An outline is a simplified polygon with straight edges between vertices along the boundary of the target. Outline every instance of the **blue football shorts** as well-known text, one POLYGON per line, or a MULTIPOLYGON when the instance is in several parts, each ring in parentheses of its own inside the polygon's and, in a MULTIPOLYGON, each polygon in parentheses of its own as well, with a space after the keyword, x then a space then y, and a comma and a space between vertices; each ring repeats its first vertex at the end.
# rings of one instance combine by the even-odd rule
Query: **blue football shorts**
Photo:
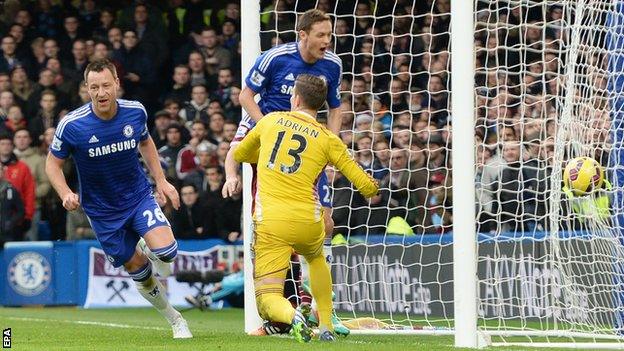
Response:
POLYGON ((90 223, 103 250, 114 267, 120 267, 131 259, 135 252, 137 243, 146 233, 155 228, 161 226, 171 226, 152 194, 140 201, 136 207, 120 217, 110 220, 89 218, 90 223))

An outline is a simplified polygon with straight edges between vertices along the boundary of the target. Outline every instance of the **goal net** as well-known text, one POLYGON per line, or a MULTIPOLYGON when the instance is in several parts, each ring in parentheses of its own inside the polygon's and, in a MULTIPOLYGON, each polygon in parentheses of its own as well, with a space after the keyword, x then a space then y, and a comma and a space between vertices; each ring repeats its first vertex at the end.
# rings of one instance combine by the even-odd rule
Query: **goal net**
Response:
POLYGON ((354 158, 380 182, 381 193, 369 201, 363 199, 346 179, 331 167, 327 170, 332 187, 333 215, 335 223, 332 267, 336 312, 355 332, 454 334, 456 309, 454 302, 454 271, 466 268, 453 262, 453 231, 454 208, 461 202, 475 205, 476 281, 465 290, 476 289, 478 333, 495 344, 544 346, 551 345, 624 347, 621 337, 624 325, 624 245, 619 216, 623 208, 620 151, 624 132, 622 128, 624 49, 624 6, 616 1, 599 0, 555 1, 473 0, 474 52, 451 53, 451 5, 449 0, 345 1, 322 0, 312 1, 278 0, 260 2, 259 33, 243 29, 243 77, 247 74, 245 63, 276 44, 298 40, 295 31, 298 15, 314 6, 332 15, 334 31, 332 47, 343 63, 341 139, 353 150, 354 158), (605 169, 606 186, 587 196, 574 196, 562 186, 563 168, 569 159, 584 155, 596 159, 605 169), (474 111, 451 111, 451 96, 458 96, 451 84, 451 54, 467 57, 474 54, 474 111), (474 117, 474 144, 453 147, 453 129, 453 119, 474 117), (474 179, 461 179, 461 172, 452 173, 451 153, 474 152, 474 179), (452 184, 468 184, 475 188, 476 198, 452 198, 452 184))

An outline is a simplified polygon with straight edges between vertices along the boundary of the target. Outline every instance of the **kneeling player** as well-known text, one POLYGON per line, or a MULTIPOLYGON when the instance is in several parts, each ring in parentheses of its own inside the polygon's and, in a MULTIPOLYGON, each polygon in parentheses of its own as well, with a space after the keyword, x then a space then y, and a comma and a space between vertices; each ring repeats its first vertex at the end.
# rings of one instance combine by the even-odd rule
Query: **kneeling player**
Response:
POLYGON ((291 112, 274 112, 264 116, 238 146, 234 154, 236 161, 256 163, 258 175, 256 201, 254 215, 255 232, 254 251, 254 279, 257 305, 261 317, 269 321, 291 324, 291 332, 299 341, 310 341, 311 330, 301 312, 295 310, 283 296, 283 287, 291 253, 293 249, 305 257, 310 267, 310 279, 312 294, 318 305, 320 340, 335 341, 331 319, 332 308, 331 293, 331 275, 322 250, 325 235, 322 209, 315 194, 314 183, 327 164, 332 163, 367 197, 375 195, 379 189, 376 182, 352 159, 343 142, 316 121, 316 113, 325 102, 328 87, 322 78, 302 73, 297 77, 291 102, 291 112))

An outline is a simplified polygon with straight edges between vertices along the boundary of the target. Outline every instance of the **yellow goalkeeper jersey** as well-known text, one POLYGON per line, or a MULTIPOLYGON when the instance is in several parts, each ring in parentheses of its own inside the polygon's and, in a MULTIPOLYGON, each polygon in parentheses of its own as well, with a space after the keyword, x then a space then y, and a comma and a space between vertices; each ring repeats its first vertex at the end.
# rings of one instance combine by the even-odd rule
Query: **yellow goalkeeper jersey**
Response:
POLYGON ((304 222, 319 222, 322 217, 322 209, 318 196, 316 184, 320 174, 328 163, 333 165, 345 175, 359 190, 366 197, 370 197, 378 193, 378 185, 353 159, 340 139, 317 122, 314 117, 304 112, 292 111, 270 113, 263 117, 242 141, 235 151, 234 156, 237 162, 257 163, 257 185, 255 199, 254 219, 258 221, 267 220, 282 220, 304 222))

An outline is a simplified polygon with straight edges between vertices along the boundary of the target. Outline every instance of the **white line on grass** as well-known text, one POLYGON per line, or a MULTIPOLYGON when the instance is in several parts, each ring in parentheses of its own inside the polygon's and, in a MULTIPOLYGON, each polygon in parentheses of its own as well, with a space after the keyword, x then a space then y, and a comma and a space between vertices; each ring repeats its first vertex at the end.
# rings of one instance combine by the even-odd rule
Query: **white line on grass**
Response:
POLYGON ((125 324, 99 322, 95 321, 73 320, 46 319, 41 318, 19 317, 9 317, 4 318, 15 320, 35 322, 55 322, 75 324, 84 325, 91 325, 105 327, 116 328, 153 330, 166 331, 171 329, 159 327, 141 326, 125 324))

